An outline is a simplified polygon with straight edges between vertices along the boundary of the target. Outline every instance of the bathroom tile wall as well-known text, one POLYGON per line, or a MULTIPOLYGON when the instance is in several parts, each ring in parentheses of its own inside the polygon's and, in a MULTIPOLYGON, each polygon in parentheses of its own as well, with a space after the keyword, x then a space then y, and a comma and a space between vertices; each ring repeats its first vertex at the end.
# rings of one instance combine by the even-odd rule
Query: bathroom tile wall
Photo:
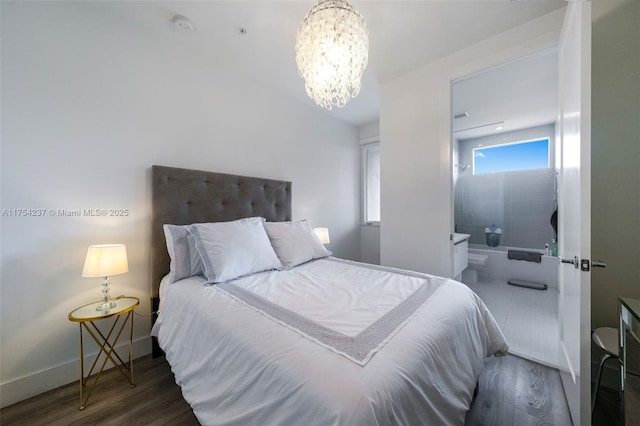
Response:
MULTIPOLYGON (((471 234, 470 243, 486 244, 484 229, 492 224, 502 229, 501 246, 541 249, 554 238, 553 230, 550 224, 550 218, 555 206, 555 168, 473 175, 471 167, 459 173, 455 185, 454 201, 455 205, 455 223, 457 232, 471 234)), ((550 152, 554 153, 554 139, 555 129, 553 124, 516 132, 504 133, 497 136, 459 141, 459 164, 471 164, 473 148, 480 144, 487 146, 544 137, 550 137, 550 152)), ((553 155, 549 164, 554 164, 553 155)))

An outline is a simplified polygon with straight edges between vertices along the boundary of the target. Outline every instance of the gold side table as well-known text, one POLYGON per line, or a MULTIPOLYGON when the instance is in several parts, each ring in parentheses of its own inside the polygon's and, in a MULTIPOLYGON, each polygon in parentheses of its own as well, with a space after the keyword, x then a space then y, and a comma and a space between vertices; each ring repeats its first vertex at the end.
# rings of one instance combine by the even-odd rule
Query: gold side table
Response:
POLYGON ((103 302, 96 302, 82 306, 69 313, 68 320, 79 323, 80 331, 80 410, 84 409, 90 396, 93 391, 108 360, 122 373, 129 383, 134 388, 132 347, 133 333, 133 311, 139 304, 139 299, 135 297, 122 297, 113 300, 117 305, 108 311, 100 311, 95 308, 103 302), (83 328, 88 332, 100 349, 86 377, 84 375, 84 357, 83 328), (125 327, 129 321, 129 343, 128 348, 129 356, 126 364, 115 350, 116 344, 125 327), (112 317, 116 318, 109 331, 105 336, 96 325, 95 321, 100 321, 112 317), (102 354, 105 355, 99 370, 84 399, 83 392, 102 354))

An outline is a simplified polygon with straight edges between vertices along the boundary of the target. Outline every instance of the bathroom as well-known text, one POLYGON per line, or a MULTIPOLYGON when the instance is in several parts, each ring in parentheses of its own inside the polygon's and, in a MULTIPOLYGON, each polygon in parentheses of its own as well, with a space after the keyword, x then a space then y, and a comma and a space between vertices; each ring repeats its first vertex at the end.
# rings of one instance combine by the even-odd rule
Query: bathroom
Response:
POLYGON ((555 136, 557 111, 557 50, 547 49, 526 57, 456 81, 453 85, 453 168, 455 243, 468 246, 468 265, 457 278, 474 290, 483 300, 501 326, 514 354, 556 367, 558 363, 558 307, 557 212, 557 192, 555 136))

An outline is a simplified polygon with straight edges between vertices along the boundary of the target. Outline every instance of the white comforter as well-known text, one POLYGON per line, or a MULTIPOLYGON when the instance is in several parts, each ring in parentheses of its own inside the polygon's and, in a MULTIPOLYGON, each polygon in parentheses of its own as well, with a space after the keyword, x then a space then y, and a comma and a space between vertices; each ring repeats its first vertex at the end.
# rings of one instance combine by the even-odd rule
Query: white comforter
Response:
POLYGON ((481 300, 462 283, 421 274, 396 274, 391 270, 371 269, 360 264, 325 259, 298 266, 292 270, 267 272, 236 280, 233 284, 348 336, 356 335, 407 297, 426 280, 439 283, 429 298, 381 344, 363 366, 309 336, 238 300, 213 286, 205 286, 203 277, 194 277, 162 287, 160 316, 154 331, 186 399, 203 425, 420 425, 448 425, 463 424, 485 356, 507 353, 508 348, 501 331, 481 300))

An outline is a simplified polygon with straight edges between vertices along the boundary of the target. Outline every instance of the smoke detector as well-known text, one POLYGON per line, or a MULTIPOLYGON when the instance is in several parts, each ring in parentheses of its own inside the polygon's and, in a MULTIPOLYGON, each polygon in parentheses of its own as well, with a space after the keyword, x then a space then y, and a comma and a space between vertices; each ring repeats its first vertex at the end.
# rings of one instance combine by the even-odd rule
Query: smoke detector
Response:
POLYGON ((189 18, 179 15, 175 15, 172 20, 172 24, 177 31, 185 33, 190 33, 194 32, 194 27, 192 23, 189 18))

